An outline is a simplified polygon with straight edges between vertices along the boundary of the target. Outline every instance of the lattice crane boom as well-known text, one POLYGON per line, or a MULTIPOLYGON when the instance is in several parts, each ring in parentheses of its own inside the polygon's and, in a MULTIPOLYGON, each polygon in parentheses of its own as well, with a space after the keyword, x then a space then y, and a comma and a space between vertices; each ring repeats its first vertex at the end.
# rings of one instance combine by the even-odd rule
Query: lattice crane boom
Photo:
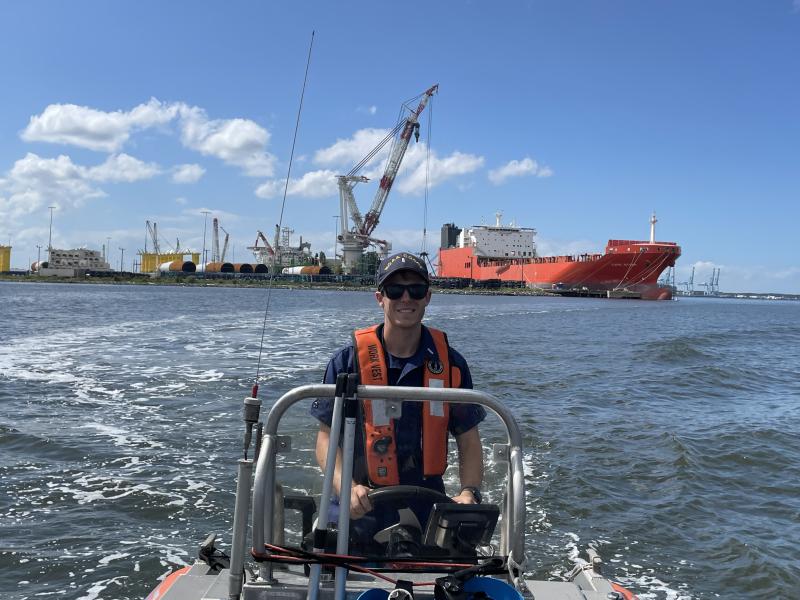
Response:
POLYGON ((391 153, 370 210, 365 214, 363 227, 359 231, 364 234, 370 236, 378 224, 382 212, 408 146, 412 134, 419 138, 419 117, 427 105, 429 100, 438 89, 437 83, 424 92, 417 108, 410 113, 406 120, 398 142, 394 146, 391 153))

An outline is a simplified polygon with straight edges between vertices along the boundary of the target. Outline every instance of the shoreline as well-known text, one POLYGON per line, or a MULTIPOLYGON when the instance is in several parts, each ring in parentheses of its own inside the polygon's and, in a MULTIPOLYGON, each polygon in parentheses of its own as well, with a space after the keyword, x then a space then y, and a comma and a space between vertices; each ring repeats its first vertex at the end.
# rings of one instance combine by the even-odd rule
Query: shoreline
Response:
MULTIPOLYGON (((193 274, 165 277, 153 277, 135 274, 106 277, 84 278, 49 276, 45 277, 27 274, 18 275, 0 274, 0 282, 35 283, 53 283, 77 285, 107 284, 116 285, 203 287, 264 288, 269 287, 269 279, 206 278, 193 274)), ((509 287, 487 288, 474 287, 454 288, 432 286, 436 294, 557 297, 563 295, 542 290, 522 287, 509 287)), ((353 282, 329 281, 272 281, 272 289, 293 289, 339 291, 374 291, 374 285, 363 285, 353 282)), ((739 292, 721 292, 716 295, 697 295, 675 294, 674 300, 686 298, 713 299, 770 300, 800 301, 800 294, 739 292)), ((567 296, 571 297, 593 297, 591 296, 567 296)), ((596 298, 604 298, 601 296, 592 296, 596 298)))
MULTIPOLYGON (((130 277, 121 276, 88 278, 26 275, 0 275, 0 282, 35 283, 52 283, 76 285, 88 285, 99 284, 116 285, 200 287, 265 288, 269 287, 269 278, 259 279, 206 279, 190 274, 185 276, 167 277, 134 276, 130 277)), ((493 288, 449 288, 432 286, 436 294, 487 295, 520 296, 537 296, 558 297, 558 294, 527 288, 511 288, 507 287, 493 288)), ((294 281, 290 282, 273 280, 271 288, 276 289, 293 289, 339 291, 375 291, 374 286, 351 283, 320 281, 294 281)))

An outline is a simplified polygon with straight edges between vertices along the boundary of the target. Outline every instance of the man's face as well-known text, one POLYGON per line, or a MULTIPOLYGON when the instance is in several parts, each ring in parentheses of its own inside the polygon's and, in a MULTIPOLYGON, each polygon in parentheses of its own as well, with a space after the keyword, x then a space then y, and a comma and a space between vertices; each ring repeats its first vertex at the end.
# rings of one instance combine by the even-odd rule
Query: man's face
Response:
MULTIPOLYGON (((375 293, 376 298, 384 313, 386 321, 396 328, 413 328, 419 325, 424 317, 425 309, 431 299, 431 293, 429 289, 424 298, 417 300, 412 298, 406 289, 400 298, 392 300, 386 294, 379 291, 375 293)), ((387 285, 396 284, 406 285, 415 284, 425 284, 425 280, 418 274, 410 271, 400 271, 387 279, 383 284, 384 290, 387 285)))

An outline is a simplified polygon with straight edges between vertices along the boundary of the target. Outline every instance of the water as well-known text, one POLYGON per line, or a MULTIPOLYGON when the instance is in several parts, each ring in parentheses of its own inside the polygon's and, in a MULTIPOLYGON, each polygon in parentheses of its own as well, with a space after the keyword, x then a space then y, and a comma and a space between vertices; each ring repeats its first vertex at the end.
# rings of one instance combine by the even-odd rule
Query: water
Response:
MULTIPOLYGON (((531 575, 558 580, 573 567, 578 550, 594 544, 606 560, 606 572, 647 599, 790 598, 800 589, 800 573, 795 562, 800 545, 800 303, 695 299, 658 303, 580 299, 438 295, 428 309, 429 322, 443 328, 469 361, 476 384, 511 405, 525 434, 528 518, 527 545, 531 575)), ((212 531, 228 543, 241 430, 241 402, 249 390, 255 370, 266 292, 256 289, 34 284, 0 283, 0 598, 132 599, 144 597, 164 573, 193 560, 197 545, 212 531)), ((266 335, 261 398, 272 399, 297 384, 319 381, 328 356, 347 339, 351 329, 375 322, 379 313, 369 293, 274 290, 266 335)), ((319 474, 312 464, 313 429, 299 407, 285 425, 295 448, 281 477, 289 491, 314 492, 320 488, 319 474)), ((487 441, 498 433, 493 423, 481 428, 487 441)), ((488 468, 489 499, 496 480, 488 468)))

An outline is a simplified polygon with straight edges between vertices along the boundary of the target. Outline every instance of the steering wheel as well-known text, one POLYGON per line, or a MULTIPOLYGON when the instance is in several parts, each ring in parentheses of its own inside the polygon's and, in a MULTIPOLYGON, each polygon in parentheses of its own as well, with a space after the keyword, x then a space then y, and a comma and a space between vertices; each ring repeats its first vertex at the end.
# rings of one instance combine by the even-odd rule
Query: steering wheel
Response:
MULTIPOLYGON (((368 493, 368 497, 373 506, 373 510, 383 504, 392 503, 398 505, 402 503, 407 505, 410 501, 421 500, 432 503, 452 503, 453 501, 450 497, 443 493, 433 489, 420 486, 406 485, 396 485, 373 489, 368 493)), ((386 556, 390 558, 396 556, 412 556, 419 552, 419 540, 415 540, 406 533, 399 533, 400 541, 396 545, 392 543, 392 538, 389 534, 383 539, 378 539, 379 535, 388 533, 389 529, 385 529, 374 537, 375 541, 385 546, 386 556)), ((402 529, 403 519, 401 511, 401 522, 391 528, 402 529)), ((419 527, 418 522, 415 527, 419 527)))
POLYGON ((450 497, 443 493, 433 489, 420 486, 406 485, 395 485, 393 486, 387 486, 371 490, 368 494, 368 498, 373 505, 378 505, 383 503, 392 502, 416 500, 426 500, 433 502, 451 503, 454 501, 450 497))

